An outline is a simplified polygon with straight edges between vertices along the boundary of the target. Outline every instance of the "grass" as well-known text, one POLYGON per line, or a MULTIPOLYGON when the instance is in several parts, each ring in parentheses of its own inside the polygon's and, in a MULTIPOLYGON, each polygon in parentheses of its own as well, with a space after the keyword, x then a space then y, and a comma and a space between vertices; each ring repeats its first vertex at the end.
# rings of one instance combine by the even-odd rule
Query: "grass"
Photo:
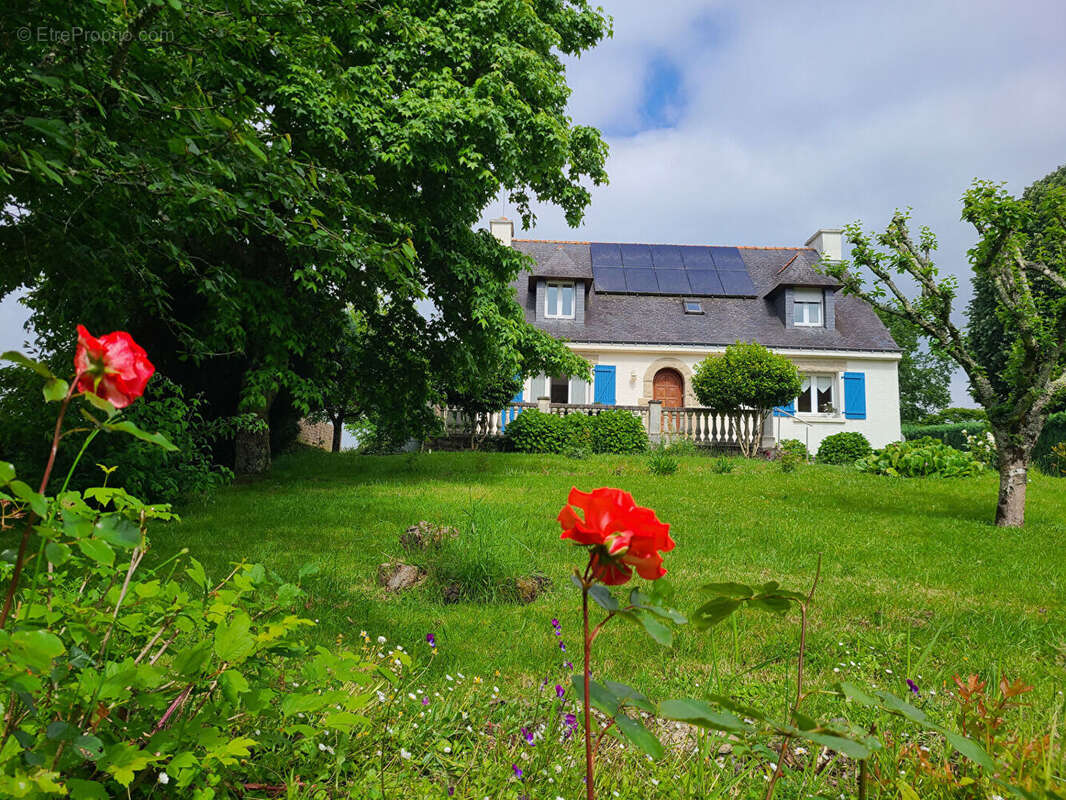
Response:
MULTIPOLYGON (((969 479, 890 479, 833 466, 803 465, 789 474, 770 463, 729 459, 730 472, 716 459, 683 455, 675 475, 652 475, 647 457, 562 457, 472 453, 375 457, 302 451, 278 459, 269 477, 232 486, 207 501, 180 508, 184 522, 153 534, 157 556, 187 546, 219 578, 239 559, 258 561, 292 578, 305 563, 319 566, 305 614, 317 620, 317 640, 326 645, 340 635, 354 642, 363 630, 418 653, 430 631, 440 646, 426 685, 460 671, 485 678, 515 696, 547 680, 564 682, 562 662, 579 654, 579 595, 568 579, 584 553, 559 540, 555 518, 571 487, 619 486, 671 524, 677 548, 665 557, 677 608, 690 611, 700 603, 699 585, 712 581, 779 582, 786 588, 807 591, 820 553, 824 562, 808 633, 808 685, 820 689, 842 679, 908 696, 908 677, 920 687, 922 706, 950 716, 951 676, 977 673, 995 685, 1001 676, 1023 679, 1034 687, 1026 706, 1012 714, 1011 726, 1022 733, 1045 732, 1062 724, 1066 679, 1066 482, 1033 475, 1025 530, 1002 530, 991 526, 998 480, 992 473, 969 479), (480 588, 475 602, 443 603, 440 585, 431 580, 401 595, 387 595, 375 582, 378 564, 408 557, 399 544, 400 533, 420 519, 457 528, 460 535, 436 556, 422 554, 414 558, 480 588), (554 585, 528 606, 499 589, 509 578, 545 574, 554 585), (558 617, 569 652, 560 653, 549 622, 558 617)), ((655 698, 726 693, 784 718, 791 698, 797 636, 797 619, 745 613, 707 634, 681 629, 672 649, 663 650, 623 621, 597 639, 594 666, 598 674, 634 685, 655 698)))

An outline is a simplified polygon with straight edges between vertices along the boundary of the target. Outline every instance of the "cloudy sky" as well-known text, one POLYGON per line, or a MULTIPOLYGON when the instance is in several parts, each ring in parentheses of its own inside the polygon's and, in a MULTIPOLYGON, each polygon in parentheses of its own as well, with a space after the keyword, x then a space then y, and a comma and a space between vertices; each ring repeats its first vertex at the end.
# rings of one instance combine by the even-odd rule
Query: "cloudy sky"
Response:
MULTIPOLYGON (((801 245, 815 229, 861 220, 870 228, 883 228, 896 207, 913 207, 916 221, 931 226, 940 237, 940 267, 964 275, 972 233, 959 219, 961 194, 976 176, 1005 182, 1015 192, 1066 161, 1066 5, 1059 0, 935 2, 723 2, 615 0, 603 4, 614 19, 614 37, 569 66, 574 121, 599 127, 610 144, 610 185, 593 190, 593 203, 580 230, 569 229, 556 211, 542 208, 530 237, 710 244, 801 245)), ((21 345, 21 310, 9 299, 0 304, 0 349, 21 345)), ((486 210, 486 218, 514 212, 502 203, 486 210)), ((965 400, 964 385, 956 380, 955 401, 965 400)))
MULTIPOLYGON (((1004 181, 1014 192, 1066 162, 1066 5, 1061 0, 1002 2, 721 2, 616 0, 603 4, 614 19, 614 38, 569 65, 573 120, 601 128, 610 145, 609 186, 593 190, 593 202, 582 227, 573 231, 553 209, 542 209, 530 237, 701 244, 802 245, 814 230, 860 220, 870 228, 882 229, 896 207, 913 207, 915 221, 932 227, 940 239, 940 268, 965 275, 972 231, 960 221, 960 197, 975 177, 1004 181)), ((962 379, 952 388, 957 402, 967 401, 962 379)), ((501 203, 487 216, 514 212, 501 203)))

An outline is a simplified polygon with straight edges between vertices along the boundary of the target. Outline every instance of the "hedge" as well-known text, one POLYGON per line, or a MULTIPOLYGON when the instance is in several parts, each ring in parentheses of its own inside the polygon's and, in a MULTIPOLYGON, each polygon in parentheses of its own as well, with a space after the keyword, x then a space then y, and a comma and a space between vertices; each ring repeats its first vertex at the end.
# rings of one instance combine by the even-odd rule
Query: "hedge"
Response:
POLYGON ((506 425, 506 435, 515 451, 530 453, 562 453, 568 450, 615 454, 638 453, 648 450, 648 438, 642 421, 629 412, 621 409, 606 410, 595 416, 571 414, 564 417, 545 413, 532 409, 525 409, 506 425))

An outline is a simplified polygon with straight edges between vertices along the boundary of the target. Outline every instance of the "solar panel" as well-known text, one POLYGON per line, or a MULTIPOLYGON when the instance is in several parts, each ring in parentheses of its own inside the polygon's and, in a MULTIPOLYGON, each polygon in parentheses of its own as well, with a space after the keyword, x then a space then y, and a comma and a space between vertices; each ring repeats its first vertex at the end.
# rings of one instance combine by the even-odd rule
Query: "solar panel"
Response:
POLYGON ((726 271, 718 273, 726 296, 742 296, 755 294, 754 285, 751 279, 746 272, 732 271, 726 271))
POLYGON ((684 264, 682 260, 680 248, 672 245, 651 245, 651 252, 653 264, 656 269, 684 269, 684 264))
POLYGON ((723 294, 723 290, 722 283, 717 272, 713 270, 690 270, 686 271, 691 287, 693 294, 706 295, 719 295, 723 294))
POLYGON ((709 247, 715 266, 719 271, 748 271, 737 248, 733 247, 709 247))
POLYGON ((627 291, 636 293, 653 294, 658 294, 659 292, 654 270, 650 269, 636 269, 624 268, 626 287, 627 291))
POLYGON ((659 294, 674 294, 681 295, 690 293, 691 290, 687 271, 682 269, 656 269, 655 274, 658 284, 659 294))
POLYGON ((593 267, 593 274, 597 291, 606 292, 626 292, 626 284, 623 269, 610 267, 593 267))
POLYGON ((711 256, 709 248, 697 246, 684 246, 679 248, 681 252, 685 267, 688 269, 713 269, 714 265, 711 256))
POLYGON ((630 267, 649 268, 653 266, 650 246, 645 244, 620 244, 623 266, 630 267))
POLYGON ((609 266, 622 267, 621 253, 619 245, 615 243, 591 243, 590 248, 591 261, 593 266, 609 266))

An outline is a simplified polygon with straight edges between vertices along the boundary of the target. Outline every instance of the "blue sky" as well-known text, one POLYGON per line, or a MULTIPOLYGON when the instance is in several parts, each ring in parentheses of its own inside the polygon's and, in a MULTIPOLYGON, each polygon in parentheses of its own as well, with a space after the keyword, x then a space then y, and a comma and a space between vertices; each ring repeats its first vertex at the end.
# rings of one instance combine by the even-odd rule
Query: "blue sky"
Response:
MULTIPOLYGON (((967 288, 966 251, 975 237, 960 220, 960 196, 975 177, 1004 181, 1013 192, 1066 162, 1066 5, 1061 0, 876 2, 702 2, 618 0, 603 5, 614 18, 614 37, 568 65, 572 119, 601 128, 610 146, 610 185, 593 189, 593 202, 580 229, 569 229, 556 209, 540 208, 534 230, 515 233, 530 237, 710 244, 800 245, 815 229, 861 220, 870 228, 883 228, 896 207, 912 207, 916 223, 930 225, 939 236, 941 269, 958 274, 967 288)), ((23 314, 11 298, 0 303, 0 349, 21 346, 23 314)), ((502 201, 486 209, 485 219, 515 212, 502 201)), ((965 401, 964 383, 955 380, 955 400, 965 401)))
MULTIPOLYGON (((593 202, 580 229, 569 229, 557 210, 542 207, 534 230, 515 234, 530 237, 705 244, 801 245, 814 230, 860 220, 869 228, 882 229, 896 208, 912 207, 915 223, 929 225, 939 236, 938 266, 963 279, 963 303, 969 296, 966 254, 975 236, 960 219, 962 194, 975 177, 1003 181, 1014 192, 1066 162, 1066 3, 1045 1, 997 2, 698 2, 622 0, 603 4, 614 19, 614 38, 568 64, 572 119, 601 128, 610 146, 610 186, 593 188, 593 202)), ((952 388, 956 402, 969 404, 964 380, 958 375, 952 388)), ((513 212, 503 201, 487 211, 486 217, 513 212)))

